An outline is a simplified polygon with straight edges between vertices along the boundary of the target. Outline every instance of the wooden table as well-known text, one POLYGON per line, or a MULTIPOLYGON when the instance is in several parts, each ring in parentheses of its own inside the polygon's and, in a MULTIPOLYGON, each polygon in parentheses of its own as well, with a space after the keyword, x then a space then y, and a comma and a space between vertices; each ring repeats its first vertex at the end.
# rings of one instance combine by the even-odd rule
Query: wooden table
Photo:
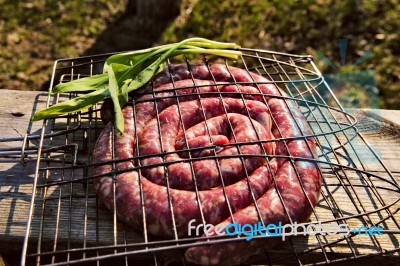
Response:
MULTIPOLYGON (((21 158, 18 154, 21 150, 25 134, 39 134, 42 122, 28 123, 33 111, 45 107, 48 93, 40 92, 1 90, 0 105, 0 149, 3 153, 0 157, 0 211, 1 215, 0 224, 0 234, 1 252, 6 259, 11 261, 15 259, 9 256, 19 256, 25 234, 29 207, 31 203, 33 180, 36 168, 36 159, 35 150, 27 151, 27 156, 22 165, 21 158), (11 154, 5 157, 4 152, 11 154)), ((370 145, 379 152, 379 156, 397 180, 400 181, 400 111, 390 110, 352 110, 351 113, 362 120, 361 128, 366 139, 370 145)), ((392 248, 400 243, 400 234, 393 234, 383 244, 392 248)), ((380 256, 374 259, 393 260, 393 265, 400 263, 399 252, 384 257, 380 256)), ((400 222, 399 203, 390 208, 396 219, 400 222)), ((363 240, 353 242, 354 247, 361 249, 365 248, 363 240)), ((399 191, 391 191, 394 197, 399 197, 399 191)), ((387 201, 396 199, 392 198, 387 201)))

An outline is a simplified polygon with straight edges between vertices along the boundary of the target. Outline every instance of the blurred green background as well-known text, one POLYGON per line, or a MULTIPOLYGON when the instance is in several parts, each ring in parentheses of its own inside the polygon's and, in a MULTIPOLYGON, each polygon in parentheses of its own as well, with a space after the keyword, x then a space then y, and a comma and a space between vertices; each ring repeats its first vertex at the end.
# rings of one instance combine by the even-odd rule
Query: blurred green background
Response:
MULTIPOLYGON (((0 0, 0 89, 31 90, 47 90, 52 67, 55 59, 144 48, 168 42, 175 42, 189 37, 198 36, 220 41, 235 42, 245 47, 265 49, 300 54, 312 54, 319 69, 328 76, 367 70, 374 74, 375 94, 379 96, 379 107, 389 109, 400 109, 400 37, 398 33, 400 29, 400 5, 398 1, 351 0, 347 1, 320 0, 310 1, 292 1, 232 0, 213 1, 209 0, 145 0, 98 0, 66 1, 44 0, 26 1, 0 0), (342 64, 338 39, 348 39, 344 64, 342 64), (163 17, 153 10, 163 12, 163 17)), ((356 99, 365 99, 364 91, 354 88, 348 88, 352 97, 356 99)), ((347 107, 372 107, 363 105, 364 100, 350 101, 347 107)))

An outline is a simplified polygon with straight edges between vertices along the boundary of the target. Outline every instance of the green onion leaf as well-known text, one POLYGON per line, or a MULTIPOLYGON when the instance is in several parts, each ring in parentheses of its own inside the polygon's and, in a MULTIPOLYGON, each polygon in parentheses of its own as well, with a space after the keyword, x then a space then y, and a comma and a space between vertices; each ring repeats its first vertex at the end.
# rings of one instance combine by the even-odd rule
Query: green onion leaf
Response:
POLYGON ((159 51, 161 48, 171 46, 169 45, 162 45, 164 46, 160 46, 152 48, 136 51, 121 53, 115 54, 110 56, 105 62, 105 64, 103 70, 104 74, 108 70, 109 66, 114 63, 123 64, 128 66, 132 66, 134 65, 150 54, 152 54, 155 52, 159 51))
POLYGON ((50 94, 72 92, 91 92, 70 100, 56 104, 45 109, 35 113, 31 120, 35 121, 52 118, 62 115, 80 111, 90 107, 103 100, 107 97, 111 97, 114 105, 115 119, 114 124, 120 133, 123 133, 124 127, 124 120, 121 108, 128 102, 128 93, 137 89, 147 84, 151 79, 165 68, 168 58, 179 55, 186 54, 207 54, 236 59, 242 54, 239 50, 240 46, 234 43, 230 43, 218 42, 202 38, 190 38, 178 43, 164 45, 152 48, 135 51, 116 54, 109 57, 105 62, 102 74, 95 75, 59 84, 53 88, 50 94))
POLYGON ((53 94, 65 92, 78 92, 91 91, 101 89, 105 89, 108 85, 108 78, 107 74, 97 74, 99 75, 94 75, 92 76, 79 79, 64 83, 61 83, 57 85, 52 89, 51 94, 53 94))
POLYGON ((114 112, 115 118, 114 125, 118 130, 121 135, 124 131, 124 119, 119 101, 119 99, 118 94, 119 96, 118 82, 113 69, 113 64, 111 64, 109 70, 108 68, 109 85, 109 89, 114 108, 114 112))
POLYGON ((38 121, 40 120, 54 118, 58 116, 80 111, 84 109, 87 109, 97 103, 101 101, 110 95, 108 89, 100 89, 102 90, 97 90, 87 94, 59 103, 37 112, 34 115, 31 119, 31 121, 38 121))

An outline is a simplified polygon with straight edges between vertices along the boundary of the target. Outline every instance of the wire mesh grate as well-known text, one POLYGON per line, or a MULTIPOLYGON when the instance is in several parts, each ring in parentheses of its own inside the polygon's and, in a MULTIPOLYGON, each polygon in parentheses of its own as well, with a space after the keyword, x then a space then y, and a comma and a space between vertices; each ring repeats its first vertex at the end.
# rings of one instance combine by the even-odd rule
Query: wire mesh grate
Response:
MULTIPOLYGON (((323 177, 321 196, 311 215, 309 222, 303 225, 329 225, 336 226, 345 223, 351 228, 381 226, 389 233, 382 235, 359 236, 355 233, 344 235, 311 234, 294 236, 263 253, 250 258, 247 263, 276 264, 325 264, 366 257, 399 253, 398 239, 392 234, 400 229, 398 218, 400 187, 391 171, 384 165, 379 156, 358 131, 359 121, 342 107, 310 57, 261 50, 243 49, 243 55, 240 60, 232 61, 217 58, 199 57, 194 59, 174 58, 169 64, 169 70, 177 63, 201 62, 205 64, 219 63, 240 67, 263 76, 289 94, 288 100, 296 102, 308 122, 317 145, 318 156, 316 160, 323 177)), ((24 244, 23 263, 67 265, 92 263, 106 265, 110 263, 162 265, 172 263, 191 264, 184 259, 185 248, 212 243, 227 243, 245 241, 245 238, 205 237, 186 238, 176 235, 169 239, 154 238, 145 231, 139 232, 119 221, 116 212, 110 213, 99 200, 92 184, 92 171, 95 166, 92 161, 94 145, 104 127, 100 115, 100 104, 87 111, 45 121, 43 127, 37 164, 31 213, 24 244)), ((50 89, 57 84, 101 73, 107 54, 55 61, 50 89)), ((163 100, 163 95, 152 91, 141 91, 133 95, 134 99, 131 104, 134 109, 138 95, 150 95, 149 101, 163 100)), ((67 100, 78 95, 73 93, 49 96, 49 105, 67 100)), ((189 153, 197 151, 192 147, 179 151, 189 153)), ((136 153, 134 160, 140 161, 144 156, 136 153)), ((171 97, 178 102, 181 96, 175 94, 171 97)), ((144 170, 146 166, 138 165, 135 170, 144 170)), ((203 97, 198 93, 193 93, 193 97, 203 97)), ((239 158, 243 160, 247 157, 242 154, 239 158)), ((215 81, 215 86, 222 85, 215 81)), ((189 161, 197 159, 189 157, 189 161)), ((256 236, 260 239, 266 236, 256 236)))

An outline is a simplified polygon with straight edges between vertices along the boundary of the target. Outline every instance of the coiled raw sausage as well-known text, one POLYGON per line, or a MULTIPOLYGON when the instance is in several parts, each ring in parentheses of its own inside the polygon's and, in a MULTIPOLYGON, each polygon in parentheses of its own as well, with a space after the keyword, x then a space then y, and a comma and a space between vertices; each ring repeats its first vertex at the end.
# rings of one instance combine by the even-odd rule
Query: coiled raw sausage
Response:
MULTIPOLYGON (((100 198, 108 209, 113 210, 114 203, 113 180, 115 180, 116 215, 123 221, 139 229, 146 229, 149 234, 163 237, 184 236, 188 235, 188 222, 195 219, 197 224, 219 224, 226 225, 232 222, 255 224, 261 220, 264 224, 277 223, 303 222, 307 220, 319 197, 321 186, 321 177, 317 165, 311 161, 316 155, 314 139, 303 137, 311 134, 308 124, 295 102, 286 98, 286 94, 264 77, 238 68, 218 64, 210 65, 201 64, 197 65, 172 65, 157 77, 147 88, 148 93, 141 95, 131 104, 124 107, 125 130, 121 137, 109 123, 99 137, 93 155, 94 167, 93 176, 101 176, 92 180, 100 198), (293 157, 305 159, 289 159, 293 157)), ((220 244, 216 246, 198 246, 186 250, 186 259, 197 264, 234 264, 242 262, 261 247, 258 241, 241 243, 220 244)))

